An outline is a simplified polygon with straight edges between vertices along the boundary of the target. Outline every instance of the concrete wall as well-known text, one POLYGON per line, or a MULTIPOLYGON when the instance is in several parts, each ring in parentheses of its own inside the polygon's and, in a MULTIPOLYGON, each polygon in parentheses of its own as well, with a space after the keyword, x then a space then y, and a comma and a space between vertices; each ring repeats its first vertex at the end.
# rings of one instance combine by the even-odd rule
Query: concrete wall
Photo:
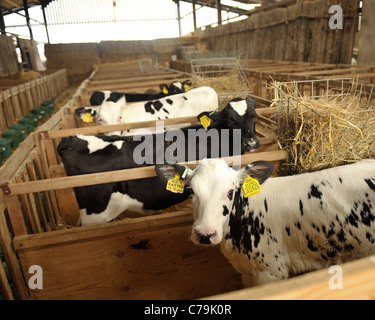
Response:
POLYGON ((79 83, 88 77, 96 65, 103 63, 109 63, 143 59, 148 58, 154 62, 158 61, 159 65, 165 65, 165 62, 170 60, 171 55, 175 54, 177 47, 184 45, 193 45, 198 39, 194 37, 182 37, 184 38, 165 39, 161 39, 146 41, 104 41, 100 43, 57 44, 50 44, 45 46, 45 54, 47 58, 47 70, 66 68, 68 73, 69 83, 79 83))

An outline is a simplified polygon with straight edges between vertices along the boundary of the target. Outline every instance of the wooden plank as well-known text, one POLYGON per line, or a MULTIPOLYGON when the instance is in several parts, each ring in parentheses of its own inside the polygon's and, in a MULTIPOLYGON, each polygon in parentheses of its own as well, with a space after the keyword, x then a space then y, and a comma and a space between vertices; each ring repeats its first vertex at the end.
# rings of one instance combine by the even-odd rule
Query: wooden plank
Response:
POLYGON ((336 74, 338 75, 341 74, 345 74, 358 73, 365 72, 369 70, 369 67, 355 67, 351 68, 347 68, 331 70, 323 70, 304 72, 298 73, 294 73, 295 76, 308 76, 306 77, 315 76, 320 76, 336 74))
POLYGON ((15 236, 24 235, 28 233, 27 230, 20 204, 20 202, 17 196, 10 196, 5 199, 9 219, 11 223, 12 229, 13 232, 15 236))
MULTIPOLYGON (((157 122, 163 121, 165 126, 170 125, 185 123, 192 123, 197 122, 197 117, 183 117, 179 118, 167 119, 163 120, 127 123, 114 125, 102 126, 96 126, 81 128, 77 128, 61 130, 45 132, 41 132, 42 137, 51 139, 60 138, 71 136, 75 136, 76 134, 91 135, 97 135, 109 132, 125 130, 142 128, 155 127, 157 122)), ((259 108, 255 111, 260 115, 265 115, 274 114, 278 110, 275 108, 259 108)))
POLYGON ((4 209, 5 210, 3 201, 1 201, 0 218, 0 245, 2 249, 14 287, 15 292, 18 299, 26 300, 29 298, 27 290, 20 267, 18 259, 13 249, 12 237, 8 228, 4 213, 4 209))
MULTIPOLYGON (((39 216, 40 222, 42 227, 44 231, 49 231, 50 229, 49 225, 47 222, 46 217, 46 213, 43 204, 42 198, 40 193, 36 193, 34 194, 35 198, 36 212, 40 212, 39 213, 36 218, 38 218, 39 216)), ((35 169, 35 160, 32 161, 34 162, 28 162, 26 165, 29 177, 31 181, 38 181, 35 169)))
POLYGON ((10 287, 5 270, 4 269, 1 258, 0 259, 0 291, 5 300, 14 300, 13 294, 10 287))
POLYGON ((193 299, 222 292, 228 292, 240 287, 239 276, 225 259, 217 247, 200 247, 187 240, 187 236, 191 231, 191 213, 178 213, 135 219, 107 224, 92 228, 80 227, 79 232, 75 229, 51 232, 52 236, 44 232, 50 241, 49 245, 40 246, 41 242, 48 240, 37 235, 32 238, 16 238, 15 243, 27 281, 30 276, 26 271, 30 265, 39 264, 43 269, 43 290, 30 290, 31 299, 172 299, 193 299), (39 242, 38 248, 28 246, 35 240, 39 242))
MULTIPOLYGON (((321 78, 325 79, 335 79, 339 78, 356 79, 374 79, 375 77, 375 72, 371 73, 367 73, 353 74, 346 74, 338 76, 325 76, 321 78)), ((372 81, 373 83, 373 80, 372 81)))
MULTIPOLYGON (((29 200, 28 194, 22 194, 24 195, 20 195, 20 201, 22 205, 22 213, 25 224, 29 233, 36 233, 41 230, 39 229, 38 229, 36 220, 32 210, 31 204, 29 200)), ((24 171, 23 173, 16 177, 15 179, 16 183, 20 183, 25 182, 24 171)))
MULTIPOLYGON (((67 188, 87 186, 115 182, 141 179, 156 176, 155 170, 155 166, 144 167, 106 172, 58 178, 53 178, 46 180, 34 181, 22 183, 11 183, 8 185, 9 193, 5 194, 3 189, 1 191, 1 195, 7 198, 12 198, 17 195, 28 193, 32 193, 53 190, 58 190, 67 188)), ((245 165, 255 161, 274 161, 285 160, 288 154, 287 151, 281 150, 277 151, 246 154, 241 156, 229 157, 221 158, 229 162, 242 163, 240 164, 245 165)), ((185 162, 180 164, 194 168, 199 165, 199 163, 193 162, 185 162)))
POLYGON ((263 286, 241 290, 226 294, 209 297, 209 299, 216 300, 352 300, 356 299, 361 300, 375 300, 375 257, 373 256, 342 265, 343 285, 343 290, 332 290, 329 286, 329 281, 336 273, 329 273, 329 269, 313 272, 294 278, 269 284, 263 286))

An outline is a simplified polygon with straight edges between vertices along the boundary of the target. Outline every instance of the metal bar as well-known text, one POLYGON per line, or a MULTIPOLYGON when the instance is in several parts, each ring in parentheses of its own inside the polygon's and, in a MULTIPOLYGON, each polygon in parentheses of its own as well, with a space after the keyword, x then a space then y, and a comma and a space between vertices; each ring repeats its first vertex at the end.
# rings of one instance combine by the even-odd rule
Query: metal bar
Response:
POLYGON ((193 16, 194 32, 195 32, 197 28, 197 23, 196 8, 196 0, 193 0, 192 2, 193 12, 193 16))
POLYGON ((179 30, 179 34, 180 38, 182 36, 181 21, 181 15, 180 4, 180 0, 179 0, 177 1, 176 2, 177 8, 178 22, 179 30))
POLYGON ((46 16, 45 9, 45 5, 42 5, 41 7, 44 21, 44 25, 45 27, 46 33, 48 44, 50 44, 50 39, 48 29, 46 16))
POLYGON ((30 35, 31 40, 35 39, 33 38, 33 34, 32 29, 30 23, 30 19, 29 15, 28 8, 27 0, 23 0, 23 7, 25 12, 26 20, 30 35))
POLYGON ((6 28, 3 15, 3 10, 1 6, 0 7, 0 30, 1 34, 5 35, 6 33, 5 28, 6 30, 6 28))

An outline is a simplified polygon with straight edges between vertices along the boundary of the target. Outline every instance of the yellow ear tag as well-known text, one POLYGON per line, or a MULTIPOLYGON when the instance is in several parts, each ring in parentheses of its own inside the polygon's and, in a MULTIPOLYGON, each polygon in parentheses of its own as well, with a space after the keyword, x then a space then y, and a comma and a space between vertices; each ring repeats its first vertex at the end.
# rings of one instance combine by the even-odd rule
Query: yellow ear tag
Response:
POLYGON ((178 174, 176 174, 174 178, 169 180, 167 184, 166 190, 170 191, 174 193, 181 193, 181 195, 184 191, 184 183, 180 179, 180 175, 178 174))
POLYGON ((212 121, 208 116, 205 115, 203 116, 199 119, 203 127, 206 129, 209 127, 212 121))
POLYGON ((165 87, 164 87, 162 92, 165 94, 168 94, 168 89, 165 87))
POLYGON ((244 197, 247 198, 254 195, 259 193, 261 191, 261 187, 259 183, 256 179, 254 179, 249 176, 248 176, 244 182, 243 185, 243 189, 244 197))
POLYGON ((91 114, 87 112, 83 117, 82 119, 84 123, 85 122, 88 123, 93 122, 93 118, 91 114))
POLYGON ((185 92, 189 91, 190 90, 190 86, 188 84, 184 84, 184 88, 185 92))

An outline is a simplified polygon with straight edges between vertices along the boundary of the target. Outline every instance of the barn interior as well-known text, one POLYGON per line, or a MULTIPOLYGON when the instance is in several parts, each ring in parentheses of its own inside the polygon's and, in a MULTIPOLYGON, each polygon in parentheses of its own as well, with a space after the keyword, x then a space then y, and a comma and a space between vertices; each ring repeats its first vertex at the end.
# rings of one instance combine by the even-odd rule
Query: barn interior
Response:
MULTIPOLYGON (((106 0, 87 1, 53 0, 0 0, 0 240, 0 300, 106 299, 127 300, 165 300, 218 299, 222 300, 287 299, 303 300, 375 299, 375 256, 370 256, 340 264, 344 287, 340 288, 336 278, 332 289, 332 277, 338 275, 325 268, 261 286, 243 288, 240 277, 217 247, 201 247, 193 244, 189 238, 193 221, 191 200, 147 215, 127 211, 110 223, 92 226, 79 226, 80 211, 73 188, 154 177, 154 166, 68 177, 56 148, 63 138, 78 135, 103 135, 114 131, 153 127, 156 121, 139 121, 105 126, 83 121, 74 113, 78 108, 89 107, 92 94, 100 89, 118 92, 159 92, 159 84, 190 81, 192 89, 208 85, 217 92, 220 111, 234 98, 254 97, 256 104, 257 119, 256 132, 262 146, 258 150, 238 157, 242 167, 254 161, 271 161, 274 165, 274 177, 312 172, 356 162, 362 159, 375 159, 375 19, 375 0, 235 0, 166 0, 162 1, 106 0), (43 286, 38 288, 38 271, 40 266, 43 286), (327 119, 328 112, 342 111, 327 119), (153 34, 160 27, 160 36, 153 34)), ((164 120, 165 125, 198 123, 196 116, 164 120)))

